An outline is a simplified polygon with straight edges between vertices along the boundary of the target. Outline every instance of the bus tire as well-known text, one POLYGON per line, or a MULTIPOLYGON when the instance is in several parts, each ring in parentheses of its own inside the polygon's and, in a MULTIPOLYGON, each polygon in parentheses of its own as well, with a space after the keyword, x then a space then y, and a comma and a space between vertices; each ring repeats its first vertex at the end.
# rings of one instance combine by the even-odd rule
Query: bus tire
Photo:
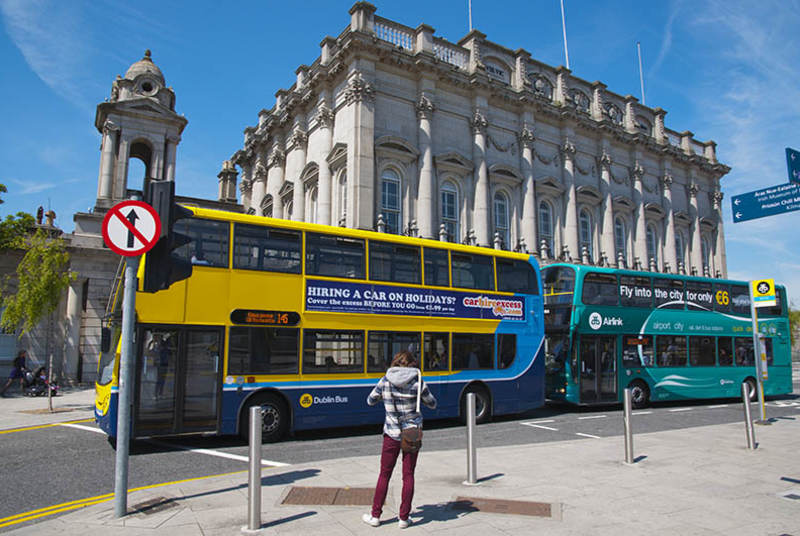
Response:
POLYGON ((249 440, 249 420, 250 408, 256 406, 261 406, 262 410, 262 443, 270 443, 280 441, 286 434, 288 430, 290 417, 288 408, 284 400, 279 396, 272 394, 263 394, 254 396, 243 409, 240 418, 240 436, 247 441, 249 440))
POLYGON ((751 402, 757 401, 758 397, 756 379, 749 377, 745 379, 743 383, 748 386, 748 397, 751 402))
POLYGON ((484 387, 476 386, 471 386, 463 391, 460 403, 460 419, 463 425, 467 423, 467 408, 466 406, 467 394, 471 393, 475 393, 476 397, 476 424, 482 424, 491 421, 491 398, 488 392, 484 387))
POLYGON ((650 393, 649 388, 645 382, 640 380, 636 380, 629 385, 629 389, 631 389, 632 408, 639 409, 644 408, 648 406, 650 402, 650 393))

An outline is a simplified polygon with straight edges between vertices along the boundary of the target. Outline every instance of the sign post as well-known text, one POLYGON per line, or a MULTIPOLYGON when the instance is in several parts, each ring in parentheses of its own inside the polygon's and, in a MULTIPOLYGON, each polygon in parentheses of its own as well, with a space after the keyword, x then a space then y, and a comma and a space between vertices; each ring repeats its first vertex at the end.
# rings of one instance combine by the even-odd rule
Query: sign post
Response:
POLYGON ((127 512, 128 467, 132 406, 132 385, 134 378, 133 336, 135 317, 136 274, 139 262, 139 256, 152 248, 160 237, 160 219, 154 209, 141 201, 132 200, 119 203, 111 208, 105 216, 102 227, 103 238, 107 246, 117 253, 126 257, 122 311, 121 354, 118 383, 118 408, 115 467, 115 518, 123 517, 127 512))
POLYGON ((768 379, 767 361, 765 347, 761 339, 758 324, 757 311, 758 307, 776 306, 775 287, 773 279, 763 279, 751 281, 749 286, 750 292, 751 314, 752 318, 753 344, 754 358, 756 369, 757 386, 761 419, 758 424, 769 424, 766 418, 763 382, 768 379))
POLYGON ((800 210, 800 184, 794 183, 787 183, 737 195, 731 197, 732 214, 734 223, 800 210))

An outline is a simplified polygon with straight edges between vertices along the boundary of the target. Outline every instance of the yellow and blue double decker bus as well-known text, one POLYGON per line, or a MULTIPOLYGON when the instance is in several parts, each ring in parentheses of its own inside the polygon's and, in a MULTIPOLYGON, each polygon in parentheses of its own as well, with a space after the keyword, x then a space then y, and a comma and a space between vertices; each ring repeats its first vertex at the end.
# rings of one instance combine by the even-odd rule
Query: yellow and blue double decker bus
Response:
MULTIPOLYGON (((741 383, 749 383, 751 398, 757 395, 753 337, 748 283, 735 281, 559 263, 542 268, 545 308, 546 395, 551 400, 586 405, 622 402, 623 389, 631 388, 634 407, 642 407, 653 401, 719 398, 741 396, 741 383)), ((785 288, 777 286, 777 306, 758 309, 759 329, 768 359, 768 380, 763 384, 766 396, 792 393, 790 332, 785 288)))
MULTIPOLYGON (((416 354, 426 381, 439 403, 436 410, 424 410, 429 418, 463 417, 466 393, 476 393, 478 421, 541 406, 544 402, 543 307, 539 266, 531 255, 410 237, 194 208, 193 217, 177 222, 175 229, 193 240, 176 251, 194 264, 191 276, 158 293, 136 293, 135 364, 132 437, 142 437, 190 433, 247 434, 248 407, 262 407, 264 441, 278 440, 289 431, 383 422, 383 410, 366 406, 365 398, 397 352, 405 349, 416 354)), ((110 437, 116 437, 120 322, 113 315, 106 326, 109 342, 100 358, 95 420, 110 437)))

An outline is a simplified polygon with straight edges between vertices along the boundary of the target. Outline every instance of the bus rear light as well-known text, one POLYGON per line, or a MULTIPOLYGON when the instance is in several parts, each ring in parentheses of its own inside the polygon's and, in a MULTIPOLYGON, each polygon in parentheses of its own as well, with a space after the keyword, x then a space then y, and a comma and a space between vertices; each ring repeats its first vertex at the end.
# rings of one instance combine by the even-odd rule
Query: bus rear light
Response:
POLYGON ((246 383, 255 383, 255 377, 253 376, 248 376, 246 380, 246 383))

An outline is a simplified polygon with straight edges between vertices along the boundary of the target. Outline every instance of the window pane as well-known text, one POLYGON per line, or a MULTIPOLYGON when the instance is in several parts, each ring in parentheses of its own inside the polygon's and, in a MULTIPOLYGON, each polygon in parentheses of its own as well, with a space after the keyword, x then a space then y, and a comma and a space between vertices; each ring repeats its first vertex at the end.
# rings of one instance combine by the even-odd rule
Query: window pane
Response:
POLYGON ((734 339, 735 349, 735 364, 738 366, 754 366, 754 360, 753 341, 752 337, 737 337, 734 339))
POLYGON ((730 337, 719 337, 717 340, 717 363, 721 366, 728 367, 733 365, 733 342, 730 337))
POLYGON ((231 327, 229 335, 229 351, 228 374, 294 374, 298 372, 299 340, 299 329, 295 328, 231 327))
POLYGON ((424 344, 424 370, 428 371, 447 370, 449 362, 449 337, 447 333, 425 333, 424 344))
POLYGON ((348 372, 364 372, 363 357, 363 331, 335 331, 313 330, 305 329, 303 340, 303 374, 321 373, 326 374, 348 372))
POLYGON ((243 269, 273 271, 300 274, 301 270, 301 232, 254 225, 234 224, 234 268, 243 269))
POLYGON ((584 277, 582 297, 583 304, 596 305, 617 305, 617 278, 614 274, 590 273, 584 277))
POLYGON ((544 301, 546 305, 561 304, 571 304, 573 301, 573 296, 575 284, 575 269, 567 267, 545 267, 542 271, 542 276, 544 288, 544 301))
POLYGON ((615 221, 614 230, 616 255, 618 258, 621 253, 623 259, 627 260, 626 235, 625 225, 623 220, 618 217, 615 221))
POLYGON ((494 357, 493 355, 494 337, 490 334, 453 334, 453 370, 480 369, 486 369, 493 368, 494 357))
POLYGON ((633 335, 623 335, 623 343, 622 352, 623 366, 631 368, 653 366, 653 337, 648 335, 631 334, 633 335))
POLYGON ((776 305, 771 307, 763 307, 759 308, 758 313, 758 317, 775 316, 781 316, 783 313, 783 309, 782 304, 786 302, 785 297, 785 290, 782 288, 776 288, 776 305))
POLYGON ((437 286, 449 286, 449 271, 448 252, 444 250, 432 248, 424 248, 423 252, 425 259, 425 284, 437 286))
POLYGON ((620 305, 632 307, 644 307, 648 308, 652 307, 652 296, 651 281, 649 277, 620 276, 619 292, 620 300, 620 305))
POLYGON ((686 336, 657 336, 656 340, 657 344, 657 352, 658 366, 663 367, 685 366, 687 362, 686 336))
POLYGON ((686 281, 686 295, 687 307, 691 310, 712 310, 713 304, 712 284, 708 282, 686 281))
POLYGON ((177 221, 174 225, 174 231, 192 238, 190 242, 174 250, 174 254, 196 265, 219 267, 228 267, 229 223, 197 218, 190 218, 177 221))
POLYGON ((405 351, 410 351, 419 364, 420 338, 420 333, 374 332, 369 332, 368 337, 368 353, 367 368, 368 372, 383 372, 388 369, 394 356, 400 352, 405 351))
POLYGON ((765 338, 761 340, 764 345, 765 351, 767 358, 767 365, 772 367, 773 363, 773 342, 771 338, 765 338))
POLYGON ((689 350, 690 362, 692 366, 715 366, 715 342, 713 337, 707 336, 689 336, 689 350))
POLYGON ((478 255, 470 255, 451 253, 452 267, 452 283, 453 287, 469 288, 487 290, 494 290, 493 257, 478 255))
POLYGON ((375 280, 417 284, 421 283, 421 270, 420 249, 416 247, 411 247, 385 242, 371 240, 369 244, 369 265, 370 279, 375 280))
POLYGON ((653 280, 654 302, 656 308, 669 309, 684 309, 684 300, 683 281, 671 279, 657 279, 653 280))
POLYGON ((750 315, 750 300, 748 286, 738 285, 731 285, 731 312, 739 314, 750 315))
POLYGON ((306 273, 310 275, 317 275, 348 278, 363 279, 365 272, 365 242, 361 239, 348 238, 314 233, 306 233, 306 273))
POLYGON ((646 233, 646 244, 647 248, 648 256, 647 262, 648 266, 651 259, 657 263, 658 262, 657 241, 657 236, 655 231, 652 227, 648 227, 646 233))
POLYGON ((497 290, 501 291, 528 294, 538 294, 539 292, 535 269, 529 263, 524 261, 496 258, 497 274, 497 290))
POLYGON ((498 334, 498 368, 502 369, 510 367, 516 356, 516 334, 498 334))

